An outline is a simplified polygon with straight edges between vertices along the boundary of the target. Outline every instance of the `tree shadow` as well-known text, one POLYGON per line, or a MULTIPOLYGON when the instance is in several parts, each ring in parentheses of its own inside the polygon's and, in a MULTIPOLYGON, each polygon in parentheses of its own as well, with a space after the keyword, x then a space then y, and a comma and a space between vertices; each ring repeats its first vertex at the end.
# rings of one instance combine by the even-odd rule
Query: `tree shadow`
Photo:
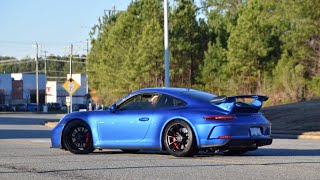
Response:
POLYGON ((265 149, 260 149, 256 151, 248 152, 249 153, 244 155, 253 156, 290 156, 320 156, 320 149, 285 149, 267 148, 263 148, 265 149))
POLYGON ((142 170, 146 169, 151 170, 149 169, 169 168, 187 168, 185 169, 194 168, 205 168, 218 167, 239 166, 278 166, 289 165, 310 164, 320 164, 320 162, 313 162, 309 161, 307 162, 303 162, 297 161, 297 162, 277 163, 224 163, 210 164, 190 165, 153 165, 155 166, 150 165, 132 166, 112 167, 89 168, 68 169, 53 170, 45 171, 40 171, 37 173, 52 173, 63 172, 84 171, 91 171, 104 170, 102 171, 109 170, 127 170, 138 169, 142 170))
POLYGON ((47 118, 49 119, 37 118, 7 118, 7 117, 5 118, 1 117, 0 120, 0 125, 31 125, 44 124, 49 121, 58 121, 57 119, 53 119, 47 118))
MULTIPOLYGON (((193 157, 186 157, 189 158, 198 158, 209 157, 230 156, 246 157, 255 156, 276 156, 280 157, 295 156, 320 156, 320 149, 281 149, 267 148, 263 148, 265 149, 261 149, 254 151, 250 151, 244 154, 240 155, 226 155, 220 152, 207 152, 201 151, 196 155, 193 157)), ((97 155, 118 154, 128 154, 128 155, 132 154, 139 155, 139 154, 144 155, 168 155, 168 157, 170 157, 175 158, 165 151, 145 150, 140 151, 136 153, 127 153, 123 152, 120 150, 103 150, 101 151, 97 150, 92 153, 92 155, 97 155)))
POLYGON ((7 130, 7 129, 5 130, 0 130, 0 139, 23 139, 40 138, 50 138, 51 136, 51 130, 21 130, 13 129, 7 130))

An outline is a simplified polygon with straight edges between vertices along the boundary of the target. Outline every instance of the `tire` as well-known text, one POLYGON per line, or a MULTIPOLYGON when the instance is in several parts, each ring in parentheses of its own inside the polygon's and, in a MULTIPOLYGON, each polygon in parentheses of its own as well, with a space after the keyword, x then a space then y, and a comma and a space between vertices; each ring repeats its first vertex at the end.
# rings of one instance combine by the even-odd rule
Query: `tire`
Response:
POLYGON ((122 152, 127 153, 136 153, 140 151, 141 150, 137 150, 125 149, 121 149, 122 152))
POLYGON ((198 151, 196 140, 194 133, 189 124, 184 121, 180 120, 174 120, 167 125, 164 131, 163 138, 163 143, 167 151, 172 155, 178 157, 187 157, 194 156, 198 151))
POLYGON ((63 135, 63 142, 65 146, 71 153, 78 154, 86 154, 90 153, 94 151, 91 131, 89 127, 86 123, 79 121, 72 121, 66 125, 63 135))

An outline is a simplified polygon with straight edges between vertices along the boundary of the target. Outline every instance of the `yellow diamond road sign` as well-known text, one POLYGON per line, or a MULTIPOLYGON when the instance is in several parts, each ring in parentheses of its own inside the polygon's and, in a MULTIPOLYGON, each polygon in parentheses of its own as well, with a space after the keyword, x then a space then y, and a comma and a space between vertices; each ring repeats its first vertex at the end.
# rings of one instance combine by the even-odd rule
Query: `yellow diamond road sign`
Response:
POLYGON ((69 94, 70 95, 74 94, 74 93, 80 86, 76 81, 71 78, 67 80, 66 80, 64 84, 62 86, 69 94))

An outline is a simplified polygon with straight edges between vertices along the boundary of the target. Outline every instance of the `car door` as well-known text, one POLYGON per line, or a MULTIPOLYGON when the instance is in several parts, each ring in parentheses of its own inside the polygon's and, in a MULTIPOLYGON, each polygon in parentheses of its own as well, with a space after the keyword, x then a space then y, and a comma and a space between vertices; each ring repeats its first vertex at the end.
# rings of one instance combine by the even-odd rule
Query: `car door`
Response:
POLYGON ((116 143, 120 144, 128 142, 137 142, 143 140, 148 130, 153 117, 153 114, 155 103, 159 97, 159 95, 157 94, 143 93, 145 94, 138 94, 134 96, 129 98, 122 103, 118 105, 114 113, 108 119, 104 119, 98 124, 100 134, 99 136, 100 140, 108 144, 111 143, 113 144, 116 143))

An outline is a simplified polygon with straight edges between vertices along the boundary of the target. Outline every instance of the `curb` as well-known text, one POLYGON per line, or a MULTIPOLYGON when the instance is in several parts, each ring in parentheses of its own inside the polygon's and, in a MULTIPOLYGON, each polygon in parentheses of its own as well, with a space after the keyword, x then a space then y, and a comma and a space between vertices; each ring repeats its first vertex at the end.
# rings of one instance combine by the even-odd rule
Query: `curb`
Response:
POLYGON ((53 128, 57 125, 58 121, 53 121, 55 122, 47 122, 43 125, 50 128, 53 128))
POLYGON ((320 140, 320 136, 318 135, 300 135, 284 134, 272 134, 272 137, 276 139, 296 139, 311 140, 320 140))
POLYGON ((58 119, 54 120, 50 120, 46 122, 45 122, 44 126, 51 128, 54 128, 59 121, 65 114, 56 114, 56 115, 58 119))
POLYGON ((292 130, 273 130, 272 132, 272 136, 273 138, 288 139, 301 139, 316 140, 320 140, 320 131, 310 131, 292 130))

